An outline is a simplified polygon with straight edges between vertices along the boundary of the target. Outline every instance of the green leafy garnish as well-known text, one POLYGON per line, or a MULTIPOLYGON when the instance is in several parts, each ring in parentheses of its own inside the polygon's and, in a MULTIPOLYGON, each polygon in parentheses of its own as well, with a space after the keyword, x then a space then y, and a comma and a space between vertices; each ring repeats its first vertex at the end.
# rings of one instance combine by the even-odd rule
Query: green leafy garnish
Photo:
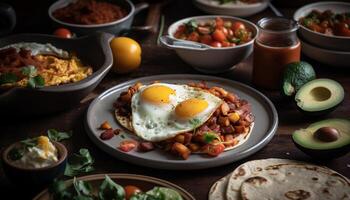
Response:
POLYGON ((201 121, 197 118, 192 118, 194 119, 190 119, 189 122, 192 126, 193 130, 194 135, 196 132, 197 126, 198 128, 201 124, 201 121))
POLYGON ((72 132, 71 131, 69 132, 65 132, 59 131, 55 129, 49 129, 47 132, 48 137, 51 141, 55 141, 58 142, 63 140, 68 139, 72 136, 72 132))
POLYGON ((210 143, 216 139, 218 139, 218 135, 216 133, 212 132, 206 132, 203 136, 204 141, 209 144, 210 143))
POLYGON ((152 189, 145 193, 138 193, 134 195, 129 199, 131 200, 181 200, 183 199, 180 194, 176 191, 172 189, 163 187, 155 187, 152 189))
POLYGON ((32 147, 36 146, 38 142, 38 138, 37 137, 35 138, 31 138, 20 141, 20 142, 25 148, 32 147))
POLYGON ((115 183, 110 177, 106 175, 105 178, 105 179, 100 186, 98 195, 100 200, 124 200, 125 198, 125 192, 123 187, 115 183))
POLYGON ((196 30, 198 26, 196 22, 197 21, 191 20, 189 22, 185 23, 186 28, 186 32, 188 33, 192 33, 192 32, 196 31, 196 30))
POLYGON ((45 81, 43 77, 39 75, 38 75, 34 77, 30 77, 28 80, 27 87, 31 88, 35 88, 42 87, 45 85, 45 81))
POLYGON ((86 200, 90 199, 93 200, 92 195, 92 185, 91 187, 90 183, 80 180, 77 180, 75 176, 73 180, 73 185, 76 192, 77 196, 74 197, 74 199, 85 200, 86 198, 86 200))
POLYGON ((232 2, 236 2, 238 0, 217 0, 221 3, 219 4, 224 4, 232 2))
POLYGON ((0 85, 2 84, 13 83, 17 82, 18 78, 15 74, 11 73, 3 73, 5 74, 1 74, 0 77, 0 85))
POLYGON ((45 81, 43 77, 41 75, 37 75, 37 70, 35 66, 29 65, 30 66, 23 67, 21 70, 22 74, 28 77, 28 80, 27 87, 31 88, 35 88, 44 86, 45 85, 45 81))
POLYGON ((53 197, 53 199, 58 200, 67 200, 72 199, 72 195, 69 191, 68 193, 68 188, 63 180, 54 180, 54 182, 50 185, 49 190, 53 197))
POLYGON ((31 65, 24 67, 21 69, 22 74, 29 77, 35 77, 37 74, 37 70, 35 66, 31 65))
POLYGON ((234 38, 228 38, 229 42, 237 44, 239 44, 241 40, 242 39, 238 38, 232 37, 234 38))
POLYGON ((82 149, 79 150, 79 154, 73 154, 68 160, 64 174, 64 175, 69 176, 71 177, 76 176, 82 173, 85 173, 90 172, 94 170, 94 167, 92 166, 94 162, 94 160, 87 149, 82 148, 82 149))
POLYGON ((8 156, 11 160, 16 161, 14 160, 18 160, 22 158, 24 154, 24 152, 23 148, 14 148, 10 150, 8 154, 8 156))

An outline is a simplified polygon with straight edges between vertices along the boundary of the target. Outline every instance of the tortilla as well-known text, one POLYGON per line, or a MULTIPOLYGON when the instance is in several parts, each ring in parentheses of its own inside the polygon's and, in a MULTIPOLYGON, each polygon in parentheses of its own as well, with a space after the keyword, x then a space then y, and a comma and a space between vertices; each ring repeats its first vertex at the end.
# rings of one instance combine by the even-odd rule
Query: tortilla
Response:
POLYGON ((325 172, 325 168, 315 166, 295 164, 282 164, 268 167, 259 172, 254 176, 247 179, 241 184, 241 194, 242 200, 251 200, 259 198, 259 199, 300 200, 314 200, 327 199, 331 200, 350 199, 350 181, 343 177, 336 172, 329 169, 325 172))
POLYGON ((115 117, 118 123, 123 127, 131 132, 133 132, 132 121, 131 122, 131 117, 123 116, 122 116, 118 114, 118 110, 116 108, 115 113, 115 117))
POLYGON ((226 190, 229 178, 229 175, 228 175, 215 182, 210 189, 208 196, 208 200, 225 200, 226 198, 225 193, 226 195, 226 190))

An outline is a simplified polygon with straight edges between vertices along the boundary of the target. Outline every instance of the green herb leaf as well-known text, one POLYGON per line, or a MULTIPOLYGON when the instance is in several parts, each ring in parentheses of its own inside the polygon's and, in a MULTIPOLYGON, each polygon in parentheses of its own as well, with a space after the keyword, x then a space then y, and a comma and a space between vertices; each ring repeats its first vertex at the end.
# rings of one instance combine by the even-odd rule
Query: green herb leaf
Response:
POLYGON ((25 148, 32 147, 36 146, 37 144, 37 138, 31 138, 24 140, 20 141, 20 142, 25 148))
POLYGON ((43 77, 39 75, 38 75, 34 77, 29 77, 27 85, 27 87, 31 88, 35 88, 42 87, 45 85, 45 81, 43 77))
POLYGON ((98 195, 100 200, 124 200, 125 198, 125 192, 122 186, 119 185, 114 182, 110 177, 106 175, 104 180, 99 189, 99 191, 98 195))
POLYGON ((193 130, 194 135, 196 132, 196 128, 201 125, 201 121, 197 118, 192 118, 194 119, 190 119, 189 122, 192 126, 193 130))
POLYGON ((54 200, 68 200, 72 199, 72 195, 69 191, 68 193, 68 188, 65 183, 64 181, 60 180, 54 180, 54 182, 50 185, 49 190, 49 191, 52 195, 54 200))
POLYGON ((212 132, 206 132, 203 136, 203 138, 206 143, 210 143, 219 137, 218 136, 216 133, 212 132))
POLYGON ((194 32, 197 28, 198 26, 195 20, 190 20, 189 22, 185 23, 186 28, 186 32, 189 33, 190 33, 194 32))
POLYGON ((15 161, 20 159, 22 158, 24 154, 24 150, 21 148, 14 148, 10 150, 8 154, 8 156, 11 160, 15 161))
POLYGON ((85 173, 90 172, 94 170, 94 167, 92 166, 94 162, 94 160, 87 149, 82 148, 82 149, 79 150, 79 154, 73 154, 68 160, 64 174, 64 175, 69 176, 71 177, 76 176, 82 173, 85 173))
POLYGON ((73 180, 73 185, 75 190, 79 197, 80 196, 91 196, 92 192, 92 186, 87 182, 81 180, 77 180, 75 176, 73 180))
POLYGON ((47 134, 49 138, 51 141, 55 141, 58 142, 63 140, 68 139, 72 136, 72 132, 71 131, 69 132, 62 132, 55 129, 49 129, 47 132, 47 134))
POLYGON ((31 65, 24 67, 21 69, 22 74, 29 77, 33 77, 36 76, 37 72, 37 70, 35 66, 31 65))
POLYGON ((145 193, 154 197, 154 199, 160 200, 158 199, 167 200, 182 200, 182 198, 180 194, 176 191, 172 189, 164 187, 155 187, 147 192, 145 193))
POLYGON ((15 74, 11 73, 3 73, 5 74, 1 74, 0 77, 0 85, 2 84, 13 83, 17 82, 18 78, 15 74))

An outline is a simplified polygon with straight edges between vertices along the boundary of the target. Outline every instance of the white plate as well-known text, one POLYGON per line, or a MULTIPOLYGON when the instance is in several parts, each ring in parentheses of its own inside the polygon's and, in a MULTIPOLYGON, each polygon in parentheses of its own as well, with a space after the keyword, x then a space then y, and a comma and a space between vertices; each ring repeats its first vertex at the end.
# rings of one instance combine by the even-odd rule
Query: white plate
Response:
POLYGON ((194 5, 200 9, 201 10, 207 13, 219 15, 227 15, 241 17, 247 17, 253 15, 262 11, 268 6, 269 0, 262 0, 261 2, 252 4, 238 3, 219 4, 218 2, 211 0, 193 0, 194 5))
POLYGON ((103 93, 90 104, 87 114, 85 127, 89 137, 98 147, 114 157, 134 164, 157 168, 177 170, 185 170, 209 168, 226 164, 242 159, 255 153, 267 144, 272 138, 277 128, 278 122, 278 116, 275 108, 270 100, 258 91, 244 84, 229 80, 210 76, 180 74, 178 75, 164 75, 145 77, 126 82, 113 87, 103 93), (133 135, 124 133, 125 139, 119 135, 112 138, 113 139, 103 141, 99 137, 102 131, 98 129, 101 123, 108 121, 114 129, 117 128, 123 129, 116 121, 114 117, 114 112, 113 103, 117 99, 121 92, 126 91, 129 87, 137 82, 145 84, 149 84, 156 81, 168 83, 186 84, 190 82, 197 82, 204 81, 210 86, 215 86, 222 87, 228 91, 236 93, 240 97, 247 100, 252 106, 252 112, 255 117, 254 127, 249 138, 246 142, 234 149, 224 152, 217 157, 213 158, 202 154, 192 154, 186 161, 160 149, 156 149, 145 153, 134 150, 126 153, 121 151, 117 148, 122 140, 130 138, 135 139, 133 135))

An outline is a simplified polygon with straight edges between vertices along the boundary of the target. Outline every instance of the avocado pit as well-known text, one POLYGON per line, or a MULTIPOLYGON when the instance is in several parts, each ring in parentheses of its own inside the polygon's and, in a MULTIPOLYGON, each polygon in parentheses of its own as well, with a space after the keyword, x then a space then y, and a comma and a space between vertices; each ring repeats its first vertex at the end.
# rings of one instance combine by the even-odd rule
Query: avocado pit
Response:
POLYGON ((323 128, 319 128, 314 134, 314 137, 319 140, 323 142, 333 142, 339 139, 339 135, 340 137, 339 132, 337 129, 330 127, 321 127, 323 128))

